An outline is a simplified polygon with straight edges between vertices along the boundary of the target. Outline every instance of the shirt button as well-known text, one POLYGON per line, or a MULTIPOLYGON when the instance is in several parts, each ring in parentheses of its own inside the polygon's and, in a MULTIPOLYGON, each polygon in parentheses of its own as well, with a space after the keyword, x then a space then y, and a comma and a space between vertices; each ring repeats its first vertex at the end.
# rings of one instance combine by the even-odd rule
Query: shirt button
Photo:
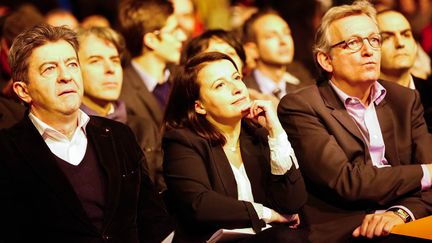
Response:
POLYGON ((110 240, 112 237, 108 235, 104 235, 101 237, 105 240, 110 240))

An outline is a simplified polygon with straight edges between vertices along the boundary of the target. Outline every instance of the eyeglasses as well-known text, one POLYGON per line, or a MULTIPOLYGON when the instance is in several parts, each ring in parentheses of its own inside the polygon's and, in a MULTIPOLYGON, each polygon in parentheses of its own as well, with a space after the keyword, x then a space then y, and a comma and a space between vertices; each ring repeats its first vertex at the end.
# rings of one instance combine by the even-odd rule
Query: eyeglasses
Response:
POLYGON ((381 46, 382 41, 382 37, 378 34, 373 34, 372 36, 366 37, 354 36, 348 39, 349 40, 344 40, 333 45, 329 47, 331 49, 335 47, 343 44, 351 50, 353 51, 357 51, 361 49, 364 45, 364 40, 366 39, 371 47, 375 49, 379 49, 381 46))

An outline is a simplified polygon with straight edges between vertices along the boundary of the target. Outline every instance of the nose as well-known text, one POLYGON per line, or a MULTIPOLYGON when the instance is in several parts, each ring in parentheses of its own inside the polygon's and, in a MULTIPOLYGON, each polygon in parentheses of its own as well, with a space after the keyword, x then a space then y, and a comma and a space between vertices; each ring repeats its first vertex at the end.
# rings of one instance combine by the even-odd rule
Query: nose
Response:
POLYGON ((71 72, 68 68, 68 67, 64 65, 60 65, 59 67, 59 71, 58 80, 60 82, 68 82, 72 80, 72 77, 71 72))
POLYGON ((371 56, 373 54, 373 50, 372 46, 371 46, 366 38, 361 41, 363 41, 363 45, 361 51, 362 49, 362 55, 367 56, 371 56))
POLYGON ((400 34, 396 34, 394 37, 394 44, 396 48, 403 48, 404 46, 403 39, 402 41, 402 36, 400 34))
POLYGON ((229 82, 231 87, 231 91, 233 95, 240 94, 242 93, 243 87, 240 83, 239 81, 233 81, 229 82))
POLYGON ((105 73, 109 73, 110 74, 114 73, 114 66, 115 64, 110 60, 104 62, 105 73))

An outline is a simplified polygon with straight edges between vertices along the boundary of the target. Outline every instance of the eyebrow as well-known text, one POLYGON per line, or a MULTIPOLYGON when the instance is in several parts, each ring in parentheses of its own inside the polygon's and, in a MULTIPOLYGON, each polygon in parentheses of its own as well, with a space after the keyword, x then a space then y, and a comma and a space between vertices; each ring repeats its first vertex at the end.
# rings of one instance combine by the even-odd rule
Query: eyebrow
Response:
POLYGON ((394 35, 396 33, 405 33, 409 31, 410 32, 412 32, 412 29, 411 28, 407 28, 409 29, 405 29, 400 31, 392 32, 394 31, 383 31, 379 33, 381 34, 394 35))
MULTIPOLYGON (((41 71, 45 65, 57 65, 58 62, 56 61, 46 61, 48 62, 43 62, 39 67, 38 69, 41 71)), ((76 57, 70 57, 66 59, 65 62, 68 62, 72 60, 78 61, 78 58, 76 57)))

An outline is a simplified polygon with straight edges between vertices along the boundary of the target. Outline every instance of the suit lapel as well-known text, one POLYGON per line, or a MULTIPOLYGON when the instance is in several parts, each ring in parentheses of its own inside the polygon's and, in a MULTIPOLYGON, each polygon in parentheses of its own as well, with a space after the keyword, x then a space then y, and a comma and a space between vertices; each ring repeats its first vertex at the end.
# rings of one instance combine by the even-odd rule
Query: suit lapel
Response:
POLYGON ((87 135, 94 148, 99 162, 107 178, 106 183, 105 203, 104 220, 104 226, 107 226, 107 223, 111 221, 117 207, 119 199, 120 191, 121 180, 119 171, 121 171, 119 167, 119 160, 117 151, 114 144, 111 128, 107 127, 101 126, 92 121, 92 118, 87 126, 87 135))
POLYGON ((219 180, 227 195, 233 198, 238 198, 237 184, 232 170, 227 157, 221 146, 212 146, 210 145, 211 150, 214 159, 215 165, 214 165, 217 170, 219 180))
POLYGON ((15 144, 17 149, 20 149, 21 155, 25 157, 26 161, 34 170, 46 183, 58 197, 57 198, 61 203, 65 204, 66 208, 70 209, 71 213, 79 218, 83 223, 96 230, 96 229, 90 221, 86 213, 83 208, 81 203, 74 190, 67 178, 58 166, 54 156, 35 127, 26 115, 24 119, 15 130, 12 138, 15 144))
POLYGON ((332 115, 346 130, 365 144, 363 138, 359 129, 351 117, 346 110, 341 100, 327 82, 326 84, 320 85, 319 90, 321 94, 324 99, 324 103, 332 110, 331 113, 332 115))
POLYGON ((379 123, 385 146, 385 157, 391 165, 396 165, 400 164, 399 159, 396 143, 394 126, 393 121, 393 112, 387 104, 385 98, 379 105, 375 107, 379 123))
POLYGON ((156 99, 153 94, 147 88, 144 83, 144 82, 136 71, 132 66, 129 66, 128 70, 127 68, 127 73, 129 77, 127 79, 132 85, 137 97, 143 104, 150 111, 152 118, 158 126, 162 123, 163 115, 159 105, 156 99))

